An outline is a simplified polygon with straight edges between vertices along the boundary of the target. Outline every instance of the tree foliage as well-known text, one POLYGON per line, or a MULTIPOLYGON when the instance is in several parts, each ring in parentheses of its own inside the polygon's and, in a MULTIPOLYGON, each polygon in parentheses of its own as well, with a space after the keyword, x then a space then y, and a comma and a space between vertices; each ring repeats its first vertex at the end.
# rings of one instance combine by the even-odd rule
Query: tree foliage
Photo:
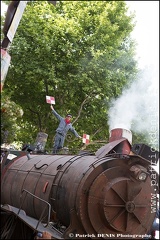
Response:
MULTIPOLYGON (((46 95, 54 96, 56 101, 55 108, 60 115, 65 116, 69 111, 74 116, 73 125, 80 135, 86 133, 90 135, 92 141, 108 139, 108 133, 107 112, 111 98, 115 98, 121 94, 124 85, 128 84, 134 79, 136 72, 136 63, 134 59, 134 52, 135 46, 130 36, 134 26, 133 21, 133 16, 127 14, 127 8, 124 1, 57 1, 56 7, 46 1, 33 1, 28 3, 17 30, 16 34, 9 50, 11 57, 11 63, 3 90, 5 95, 10 95, 12 100, 22 108, 24 113, 21 119, 18 123, 21 133, 17 134, 17 138, 25 142, 29 141, 34 142, 37 133, 40 131, 46 132, 49 136, 46 147, 51 148, 54 136, 58 123, 51 113, 50 106, 45 102, 46 95)), ((69 134, 65 144, 71 148, 79 148, 83 145, 78 139, 76 142, 74 136, 69 134)))
POLYGON ((19 130, 18 123, 21 119, 23 115, 23 111, 19 105, 14 102, 11 101, 9 96, 5 96, 2 92, 2 98, 3 100, 1 106, 1 144, 4 143, 12 143, 16 138, 17 140, 17 135, 19 130))

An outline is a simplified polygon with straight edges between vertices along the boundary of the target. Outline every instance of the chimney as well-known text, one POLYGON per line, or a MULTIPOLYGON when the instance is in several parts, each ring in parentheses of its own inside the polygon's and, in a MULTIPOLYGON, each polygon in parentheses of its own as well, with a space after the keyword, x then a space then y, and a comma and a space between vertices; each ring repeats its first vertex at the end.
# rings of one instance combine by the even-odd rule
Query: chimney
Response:
POLYGON ((129 130, 121 128, 115 128, 110 131, 109 143, 116 141, 117 141, 118 144, 115 146, 114 151, 117 152, 125 154, 129 154, 131 149, 132 139, 132 132, 129 130), (124 142, 123 140, 124 138, 124 142))
POLYGON ((128 140, 131 145, 132 143, 132 132, 129 130, 121 128, 114 128, 116 129, 112 129, 110 132, 109 142, 110 142, 121 139, 122 138, 124 138, 128 140))
POLYGON ((131 150, 132 138, 132 132, 126 129, 120 128, 115 128, 110 131, 109 143, 108 143, 96 151, 95 155, 99 158, 105 157, 108 154, 130 154, 131 150))

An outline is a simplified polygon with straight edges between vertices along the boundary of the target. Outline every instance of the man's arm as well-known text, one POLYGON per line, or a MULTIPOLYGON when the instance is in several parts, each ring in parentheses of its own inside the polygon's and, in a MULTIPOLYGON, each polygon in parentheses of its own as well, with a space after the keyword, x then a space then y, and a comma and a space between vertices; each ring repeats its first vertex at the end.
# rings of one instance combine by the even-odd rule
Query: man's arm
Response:
POLYGON ((60 120, 63 118, 57 113, 53 107, 52 103, 50 107, 52 111, 52 112, 57 119, 60 120))
POLYGON ((70 130, 77 138, 82 138, 72 126, 71 125, 70 130))
POLYGON ((51 110, 54 110, 52 103, 51 106, 50 104, 51 110))

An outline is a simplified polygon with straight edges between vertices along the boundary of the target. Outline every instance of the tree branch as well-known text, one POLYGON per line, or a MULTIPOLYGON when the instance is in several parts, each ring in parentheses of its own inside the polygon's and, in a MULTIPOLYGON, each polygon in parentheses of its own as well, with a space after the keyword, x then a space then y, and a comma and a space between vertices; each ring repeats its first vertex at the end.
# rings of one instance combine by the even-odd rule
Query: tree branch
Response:
POLYGON ((81 102, 80 108, 78 112, 78 114, 76 118, 73 122, 72 124, 73 124, 77 121, 81 114, 83 107, 85 104, 89 99, 90 98, 92 97, 93 93, 92 93, 86 97, 82 103, 81 102))
POLYGON ((94 134, 91 136, 93 137, 102 130, 102 127, 100 127, 100 128, 96 130, 94 134))
POLYGON ((41 121, 39 113, 29 108, 27 108, 29 111, 37 115, 38 121, 39 130, 41 131, 42 129, 41 130, 42 126, 41 121))

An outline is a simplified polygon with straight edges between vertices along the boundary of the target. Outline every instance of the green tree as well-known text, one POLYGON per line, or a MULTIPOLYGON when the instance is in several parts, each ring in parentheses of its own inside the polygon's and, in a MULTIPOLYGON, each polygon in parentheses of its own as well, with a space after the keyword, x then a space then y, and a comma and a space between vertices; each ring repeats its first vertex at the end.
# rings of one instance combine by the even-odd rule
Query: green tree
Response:
POLYGON ((16 138, 17 141, 17 138, 19 130, 21 131, 21 128, 18 127, 18 122, 22 120, 21 119, 23 115, 23 111, 21 107, 10 100, 9 96, 5 96, 2 92, 2 98, 3 100, 1 104, 1 144, 5 143, 9 144, 13 142, 16 138))
MULTIPOLYGON (((111 98, 116 97, 121 94, 123 87, 128 84, 134 79, 136 72, 136 63, 134 59, 134 51, 135 47, 134 42, 129 38, 134 26, 133 21, 133 16, 127 15, 127 8, 124 1, 58 1, 56 7, 50 4, 46 1, 34 1, 28 3, 9 51, 12 58, 8 74, 5 83, 4 90, 5 94, 10 93, 12 101, 20 105, 24 112, 23 116, 18 126, 22 128, 22 132, 18 137, 26 143, 28 135, 24 132, 30 133, 30 140, 34 142, 37 131, 43 131, 50 135, 46 146, 50 148, 52 145, 54 133, 58 123, 53 117, 49 106, 45 101, 46 95, 54 96, 56 101, 55 108, 60 115, 65 116, 66 112, 71 112, 74 117, 73 125, 81 136, 84 132, 90 135, 92 140, 108 140, 107 111, 111 98)), ((71 148, 77 148, 82 147, 82 143, 73 139, 68 136, 67 146, 71 148)))

